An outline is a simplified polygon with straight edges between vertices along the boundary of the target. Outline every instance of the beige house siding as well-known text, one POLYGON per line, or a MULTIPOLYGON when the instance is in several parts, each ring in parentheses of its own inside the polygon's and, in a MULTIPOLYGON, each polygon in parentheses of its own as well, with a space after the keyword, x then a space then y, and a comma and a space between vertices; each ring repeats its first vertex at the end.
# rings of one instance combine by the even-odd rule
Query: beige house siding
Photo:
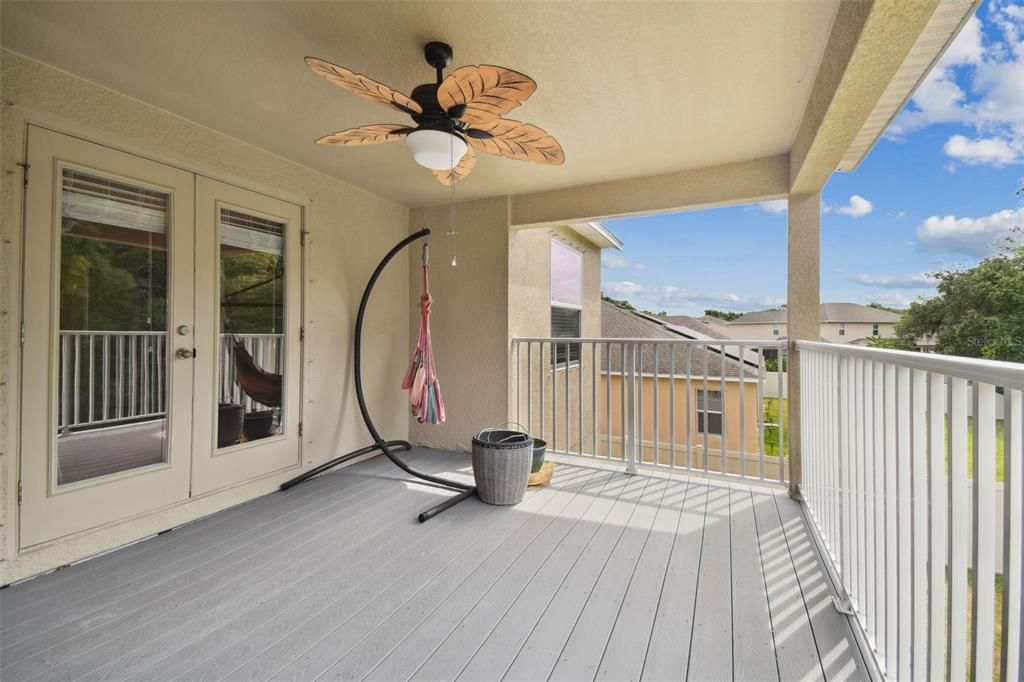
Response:
MULTIPOLYGON (((729 325, 728 330, 731 337, 746 340, 776 340, 788 337, 788 328, 786 323, 748 323, 729 325), (778 329, 779 335, 773 334, 773 329, 778 329)), ((840 335, 841 322, 821 322, 820 327, 820 337, 828 341, 838 343, 847 343, 853 340, 873 336, 873 323, 845 323, 845 334, 840 335)), ((879 337, 886 339, 895 335, 895 323, 883 322, 879 326, 879 337)))
MULTIPOLYGON (((509 337, 549 337, 551 333, 550 308, 551 241, 556 240, 581 253, 583 270, 581 333, 583 337, 599 337, 601 333, 600 270, 600 248, 566 226, 513 230, 510 235, 509 302, 509 337)), ((554 449, 580 451, 580 404, 585 405, 582 416, 583 450, 593 448, 593 406, 591 402, 594 370, 591 345, 583 345, 580 364, 570 365, 567 378, 565 367, 553 371, 549 346, 542 349, 538 343, 533 345, 530 366, 533 376, 531 396, 527 395, 527 349, 524 343, 519 352, 518 371, 521 380, 518 407, 514 393, 517 364, 514 356, 510 368, 512 374, 509 421, 519 420, 534 436, 547 440, 554 449), (540 399, 542 387, 545 392, 545 411, 542 430, 540 399), (532 419, 527 408, 532 408, 532 419)))
MULTIPOLYGON (((161 531, 274 490, 280 482, 298 473, 295 467, 262 478, 20 553, 17 546, 19 521, 16 490, 19 477, 18 410, 19 399, 17 369, 21 361, 17 325, 21 295, 21 170, 15 165, 23 159, 26 122, 30 121, 301 204, 308 236, 305 258, 303 323, 306 329, 303 383, 303 468, 369 443, 352 394, 352 331, 361 290, 380 257, 408 232, 408 209, 156 108, 35 61, 4 50, 2 76, 4 99, 2 126, 2 184, 2 306, 0 348, 0 430, 0 584, 26 577, 161 531)), ((367 322, 364 376, 369 403, 380 430, 389 438, 405 438, 409 427, 399 386, 409 348, 407 256, 403 255, 379 282, 367 322)))
MULTIPOLYGON (((678 377, 674 380, 658 377, 658 406, 657 445, 655 445, 654 406, 654 377, 644 377, 642 389, 643 411, 640 421, 643 444, 642 461, 646 463, 672 464, 672 430, 674 425, 675 465, 704 468, 704 434, 698 431, 697 390, 703 390, 703 377, 690 379, 689 404, 686 377, 678 377), (690 432, 687 439, 687 420, 689 418, 690 432), (674 419, 671 409, 674 392, 674 419)), ((742 470, 747 475, 759 475, 760 435, 758 429, 759 401, 757 381, 745 381, 742 387, 738 381, 726 381, 724 413, 723 417, 727 472, 737 474, 742 470), (744 455, 739 454, 741 441, 744 455), (741 419, 741 395, 743 415, 741 419)), ((604 455, 608 452, 609 434, 612 458, 622 458, 622 402, 623 388, 621 376, 601 374, 599 428, 601 444, 599 454, 604 455), (608 419, 609 389, 611 414, 610 429, 608 419)), ((722 435, 707 434, 708 468, 716 472, 721 471, 722 435)), ((778 457, 765 456, 765 476, 771 479, 778 477, 778 457)), ((708 391, 722 390, 720 381, 709 380, 708 391)))

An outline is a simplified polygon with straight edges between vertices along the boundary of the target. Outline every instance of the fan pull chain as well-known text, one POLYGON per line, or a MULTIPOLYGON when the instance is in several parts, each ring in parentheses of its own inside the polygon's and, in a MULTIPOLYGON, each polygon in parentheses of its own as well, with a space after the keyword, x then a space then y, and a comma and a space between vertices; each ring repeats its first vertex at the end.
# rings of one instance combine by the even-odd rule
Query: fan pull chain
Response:
POLYGON ((450 171, 453 181, 450 185, 450 226, 449 230, 445 235, 451 239, 452 258, 450 263, 453 268, 457 266, 457 249, 456 236, 458 233, 455 229, 455 186, 454 177, 455 173, 454 154, 454 135, 450 140, 450 171))

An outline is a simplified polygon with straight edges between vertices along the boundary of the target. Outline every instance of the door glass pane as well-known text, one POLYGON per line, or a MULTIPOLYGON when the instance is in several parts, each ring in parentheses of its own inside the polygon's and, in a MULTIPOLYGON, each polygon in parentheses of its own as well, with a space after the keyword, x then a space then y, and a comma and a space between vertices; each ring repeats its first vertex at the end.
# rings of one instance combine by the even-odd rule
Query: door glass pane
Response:
POLYGON ((66 484, 165 461, 167 386, 167 268, 168 194, 79 170, 63 169, 61 200, 58 426, 58 484, 66 484))
POLYGON ((220 253, 220 338, 218 395, 218 447, 226 447, 278 435, 282 432, 283 417, 284 327, 284 224, 223 207, 219 215, 220 253))

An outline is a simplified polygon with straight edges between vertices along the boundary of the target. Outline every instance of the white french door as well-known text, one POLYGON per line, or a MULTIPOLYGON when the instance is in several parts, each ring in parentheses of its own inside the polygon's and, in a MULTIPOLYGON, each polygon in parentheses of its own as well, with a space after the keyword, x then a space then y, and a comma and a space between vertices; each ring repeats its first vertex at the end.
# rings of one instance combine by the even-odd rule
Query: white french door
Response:
POLYGON ((300 286, 301 212, 299 206, 201 176, 196 180, 196 281, 199 294, 196 301, 196 331, 197 344, 193 442, 193 494, 200 494, 299 463, 300 286))
POLYGON ((186 171, 35 126, 28 127, 28 159, 32 172, 26 195, 24 268, 20 548, 26 548, 176 504, 203 493, 299 464, 300 207, 208 179, 186 171))

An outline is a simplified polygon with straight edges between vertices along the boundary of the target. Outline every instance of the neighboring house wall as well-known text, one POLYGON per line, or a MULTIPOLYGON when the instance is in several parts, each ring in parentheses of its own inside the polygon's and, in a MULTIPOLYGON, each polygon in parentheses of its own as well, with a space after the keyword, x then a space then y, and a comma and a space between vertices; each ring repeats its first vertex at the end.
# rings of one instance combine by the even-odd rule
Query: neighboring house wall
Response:
MULTIPOLYGON (((643 462, 654 463, 656 453, 659 464, 672 464, 672 432, 674 420, 675 462, 678 466, 704 467, 705 434, 698 430, 697 392, 704 389, 703 377, 692 377, 688 392, 686 377, 676 377, 674 381, 660 377, 658 383, 658 404, 657 447, 655 443, 654 408, 654 378, 645 375, 642 388, 642 413, 638 418, 638 424, 642 424, 643 462)), ((725 381, 725 400, 723 417, 727 473, 740 473, 741 461, 745 461, 745 475, 759 475, 760 434, 758 430, 759 406, 757 380, 744 381, 742 388, 739 381, 725 381), (740 453, 741 441, 744 445, 742 460, 740 453)), ((599 428, 601 444, 598 454, 604 456, 608 451, 609 432, 611 436, 611 457, 622 458, 623 385, 621 376, 601 374, 599 428), (610 403, 611 420, 609 431, 608 410, 610 403)), ((708 433, 707 438, 707 463, 710 471, 721 472, 722 435, 708 433)), ((772 479, 778 477, 778 457, 765 456, 765 476, 772 479)), ((708 383, 708 391, 722 390, 722 382, 712 379, 708 383)))
MULTIPOLYGON (((601 335, 600 249, 568 227, 516 229, 510 233, 509 293, 509 337, 551 337, 551 241, 556 240, 582 254, 582 291, 581 336, 595 338, 601 335)), ((517 412, 516 395, 510 395, 508 420, 519 418, 524 429, 530 429, 533 435, 551 441, 552 448, 580 450, 580 429, 579 412, 581 379, 583 402, 583 448, 593 448, 592 394, 593 372, 592 345, 583 345, 580 362, 571 364, 567 378, 564 366, 553 371, 549 346, 542 349, 535 343, 532 349, 530 396, 527 395, 527 347, 522 345, 518 361, 521 382, 517 412), (541 428, 541 394, 542 386, 546 397, 543 432, 541 428), (568 406, 571 428, 566 428, 566 410, 568 406), (566 400, 566 381, 568 377, 569 401, 566 400), (557 434, 557 445, 553 440, 557 434)), ((510 367, 510 388, 514 391, 517 365, 514 359, 510 367)))
MULTIPOLYGON (((821 337, 828 341, 838 343, 848 343, 853 340, 872 337, 874 329, 873 323, 848 323, 830 322, 821 324, 821 337), (845 328, 845 334, 840 332, 845 328)), ((878 338, 888 338, 895 335, 895 323, 878 323, 878 338)))
MULTIPOLYGON (((361 291, 380 257, 409 231, 408 209, 149 105, 35 61, 4 50, 2 76, 4 99, 2 134, 2 222, 2 306, 0 346, 0 375, 9 380, 0 382, 0 536, 1 582, 22 578, 167 529, 277 489, 281 482, 299 472, 294 468, 79 535, 21 555, 17 551, 18 510, 15 492, 19 474, 17 369, 21 361, 16 321, 20 319, 21 173, 16 164, 23 160, 25 120, 45 122, 64 131, 305 205, 305 224, 310 233, 305 256, 303 321, 306 329, 303 386, 303 467, 309 467, 370 442, 358 413, 352 383, 352 330, 361 291)), ((408 309, 415 304, 410 299, 406 255, 402 255, 378 283, 367 322, 363 373, 370 410, 386 438, 405 438, 408 432, 407 405, 398 387, 410 349, 408 309)), ((41 453, 22 453, 31 458, 41 453)))
MULTIPOLYGON (((820 327, 820 337, 828 341, 838 343, 846 343, 861 338, 873 336, 873 323, 857 323, 821 322, 820 327), (845 325, 845 334, 840 334, 840 330, 845 325)), ((788 329, 785 323, 774 324, 770 323, 744 323, 730 325, 728 329, 729 335, 734 338, 746 340, 770 340, 788 337, 788 329), (773 333, 773 329, 778 329, 778 336, 773 333)), ((888 338, 895 335, 895 323, 879 323, 879 337, 888 338)))

